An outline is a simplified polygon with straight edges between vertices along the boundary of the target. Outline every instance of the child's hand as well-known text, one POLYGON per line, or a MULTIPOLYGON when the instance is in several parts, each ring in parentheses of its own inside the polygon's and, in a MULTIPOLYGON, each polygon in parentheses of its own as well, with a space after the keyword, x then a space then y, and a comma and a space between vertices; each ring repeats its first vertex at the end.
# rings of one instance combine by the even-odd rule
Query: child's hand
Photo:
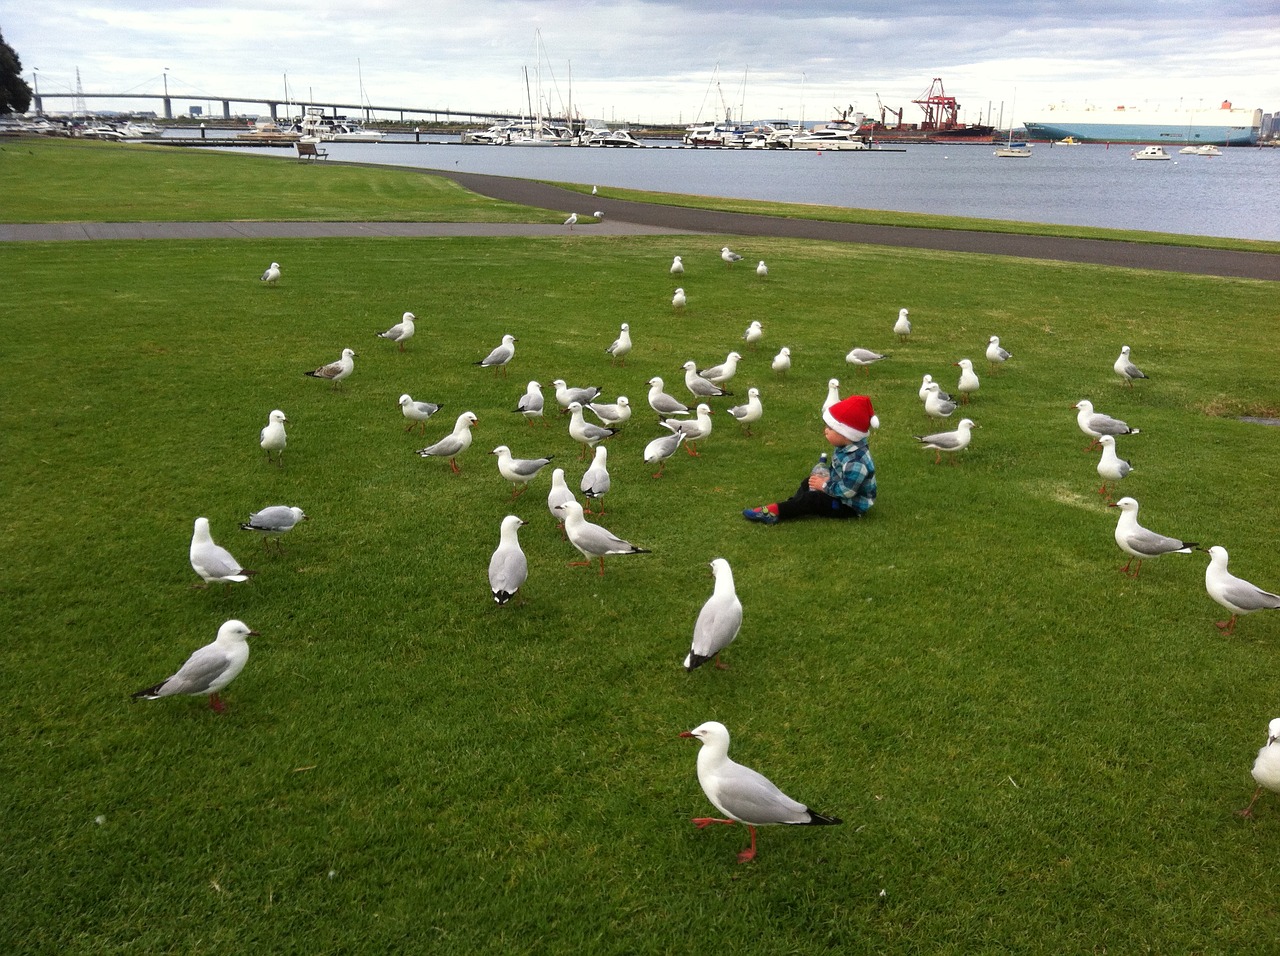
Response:
POLYGON ((826 483, 826 479, 820 475, 811 475, 808 480, 808 486, 810 490, 820 491, 824 489, 826 483))

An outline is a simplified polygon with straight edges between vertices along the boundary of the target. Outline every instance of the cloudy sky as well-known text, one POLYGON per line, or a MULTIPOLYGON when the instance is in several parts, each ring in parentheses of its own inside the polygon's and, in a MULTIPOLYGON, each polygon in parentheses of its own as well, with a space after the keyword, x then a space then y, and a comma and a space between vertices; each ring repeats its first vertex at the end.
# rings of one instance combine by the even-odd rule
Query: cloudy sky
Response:
MULTIPOLYGON (((185 0, 44 0, 38 3, 0 0, 0 31, 22 60, 24 77, 45 93, 73 93, 78 67, 84 92, 162 93, 166 77, 177 110, 229 96, 284 96, 286 80, 292 98, 436 109, 519 112, 527 102, 523 68, 535 87, 540 34, 543 97, 557 110, 571 100, 577 114, 614 123, 689 122, 717 118, 728 104, 736 117, 828 119, 837 105, 876 114, 879 101, 915 122, 920 111, 911 104, 940 76, 967 120, 1023 118, 1051 103, 1216 106, 1226 98, 1238 106, 1280 112, 1280 4, 1275 0, 899 0, 749 0, 542 0, 301 0, 189 2, 185 0)), ((49 100, 47 111, 70 110, 71 100, 49 100)), ((236 112, 256 113, 259 107, 232 104, 236 112)))

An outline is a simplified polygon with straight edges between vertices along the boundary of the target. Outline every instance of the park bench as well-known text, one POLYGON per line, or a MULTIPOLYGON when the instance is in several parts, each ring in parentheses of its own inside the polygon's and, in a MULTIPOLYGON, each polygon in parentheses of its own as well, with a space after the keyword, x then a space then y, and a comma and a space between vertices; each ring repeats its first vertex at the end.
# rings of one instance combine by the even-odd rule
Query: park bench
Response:
POLYGON ((308 159, 312 160, 319 159, 327 159, 329 151, 318 148, 317 144, 305 142, 297 142, 298 160, 308 159))

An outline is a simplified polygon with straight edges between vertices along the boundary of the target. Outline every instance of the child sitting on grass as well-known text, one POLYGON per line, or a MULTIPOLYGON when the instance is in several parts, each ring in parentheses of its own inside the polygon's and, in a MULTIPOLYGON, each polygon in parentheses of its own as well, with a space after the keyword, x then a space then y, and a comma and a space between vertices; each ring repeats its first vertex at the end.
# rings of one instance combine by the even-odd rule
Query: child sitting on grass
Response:
POLYGON ((853 395, 833 404, 824 411, 825 439, 835 447, 828 476, 816 471, 805 479, 790 499, 742 511, 747 520, 768 524, 809 515, 836 518, 855 518, 864 515, 873 505, 876 495, 875 467, 866 442, 868 431, 878 425, 870 399, 863 395, 853 395))

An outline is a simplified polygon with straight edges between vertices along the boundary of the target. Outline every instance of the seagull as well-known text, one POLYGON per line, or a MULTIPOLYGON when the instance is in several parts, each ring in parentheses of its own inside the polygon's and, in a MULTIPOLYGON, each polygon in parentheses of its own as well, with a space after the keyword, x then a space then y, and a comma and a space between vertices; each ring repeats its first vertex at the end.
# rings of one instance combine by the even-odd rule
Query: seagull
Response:
POLYGON ((527 489, 528 484, 555 456, 550 456, 534 459, 516 459, 507 445, 498 445, 490 454, 497 456, 498 470, 502 477, 513 484, 512 500, 514 500, 527 489))
POLYGON ((780 374, 785 374, 791 367, 790 348, 783 346, 771 362, 771 369, 780 374))
POLYGON ((741 337, 748 346, 753 347, 763 338, 763 331, 762 324, 758 321, 752 321, 741 337))
POLYGON ((568 387, 564 380, 558 379, 553 381, 557 403, 567 410, 572 403, 577 402, 585 406, 601 394, 601 390, 594 386, 575 388, 568 387))
POLYGON ((731 394, 715 383, 699 375, 697 371, 696 363, 691 360, 684 363, 682 367, 685 372, 685 384, 690 393, 699 398, 726 396, 731 394))
POLYGON ((864 372, 869 373, 869 366, 888 357, 888 356, 871 350, 855 347, 846 356, 846 362, 852 365, 863 367, 864 372))
POLYGON ((342 352, 341 358, 336 361, 304 373, 306 376, 333 381, 333 387, 337 388, 339 383, 353 372, 354 364, 353 359, 356 355, 352 349, 346 347, 342 352))
POLYGON ((924 406, 926 415, 933 418, 942 419, 950 417, 957 407, 956 403, 948 398, 944 398, 940 386, 935 382, 931 382, 927 385, 924 406))
POLYGON ((678 255, 674 257, 670 270, 670 275, 678 275, 684 273, 684 267, 682 261, 682 257, 678 255))
POLYGON ((760 260, 756 268, 756 272, 757 276, 763 278, 768 276, 768 269, 764 260, 760 260))
POLYGON ((1128 386, 1132 387, 1133 379, 1144 379, 1148 377, 1135 365, 1130 360, 1130 346, 1124 345, 1113 366, 1115 373, 1125 381, 1128 386))
POLYGON ((727 247, 722 247, 721 254, 721 258, 728 266, 732 266, 735 262, 740 261, 743 257, 739 254, 732 251, 727 247))
POLYGON ((617 426, 627 422, 632 414, 628 396, 620 396, 615 403, 591 403, 585 406, 595 414, 604 425, 617 426))
POLYGON ((284 426, 287 419, 283 411, 276 409, 269 414, 269 422, 260 432, 260 446, 266 453, 268 462, 271 461, 272 451, 277 452, 277 464, 283 465, 283 452, 287 443, 287 438, 284 426))
POLYGON ((669 419, 663 420, 660 424, 675 434, 683 435, 687 453, 692 456, 699 456, 696 446, 697 442, 710 435, 712 428, 712 423, 710 417, 712 413, 708 405, 702 403, 697 406, 696 413, 696 419, 692 420, 669 419))
MULTIPOLYGON (((536 381, 529 381, 526 392, 518 401, 514 412, 522 414, 531 427, 535 418, 543 418, 544 405, 545 403, 540 384, 536 381)), ((547 426, 544 419, 543 424, 547 426)))
POLYGON ((1098 490, 1098 494, 1108 496, 1107 483, 1111 481, 1119 481, 1126 477, 1132 469, 1131 463, 1118 457, 1115 450, 1115 438, 1110 435, 1104 435, 1099 439, 1103 449, 1101 458, 1097 466, 1097 472, 1103 480, 1103 484, 1098 490))
POLYGON ((501 344, 495 348, 482 360, 473 364, 483 367, 492 367, 506 375, 506 366, 514 356, 515 352, 514 342, 518 340, 513 335, 503 335, 501 344))
POLYGON ((941 460, 941 455, 944 451, 951 454, 951 462, 955 461, 954 455, 969 445, 971 438, 971 429, 979 427, 971 420, 965 417, 957 425, 956 431, 942 432, 924 436, 913 436, 923 447, 935 450, 935 464, 939 464, 941 460))
POLYGON ((900 340, 904 340, 909 337, 912 329, 911 324, 908 317, 909 313, 909 309, 903 308, 899 310, 898 317, 894 325, 893 330, 900 340))
POLYGON ((231 619, 220 626, 215 640, 195 651, 175 674, 163 681, 133 694, 132 699, 153 700, 175 695, 208 696, 211 709, 221 714, 227 707, 218 694, 237 677, 243 669, 250 654, 246 637, 259 635, 240 620, 231 619))
POLYGON ((405 342, 415 334, 415 322, 416 316, 411 312, 405 311, 401 321, 384 332, 376 333, 377 336, 397 343, 401 352, 405 351, 404 346, 405 342))
POLYGON ((1232 613, 1228 621, 1216 622, 1216 626, 1225 635, 1233 634, 1238 616, 1264 609, 1280 609, 1280 596, 1262 589, 1228 572, 1228 552, 1220 546, 1209 547, 1210 562, 1205 575, 1206 590, 1212 599, 1232 613))
POLYGON ((672 305, 673 309, 678 310, 683 309, 687 303, 687 298, 683 288, 677 288, 673 294, 672 301, 672 305))
POLYGON ((605 212, 598 210, 593 213, 593 217, 598 220, 603 220, 605 217, 605 212))
POLYGON ((251 514, 248 521, 240 524, 241 530, 256 531, 263 535, 264 548, 272 538, 276 543, 277 549, 280 549, 280 537, 290 531, 299 521, 310 520, 301 508, 281 505, 273 505, 251 514))
POLYGON ((570 231, 572 231, 573 227, 578 221, 578 217, 576 212, 570 214, 563 224, 569 227, 570 231))
POLYGON ((408 393, 400 395, 398 403, 402 410, 403 417, 409 422, 403 431, 410 432, 415 426, 419 428, 421 434, 425 434, 425 422, 443 406, 435 403, 414 401, 408 393))
POLYGON ((748 391, 748 399, 746 404, 729 408, 728 413, 740 423, 745 426, 745 433, 748 436, 752 435, 750 424, 759 420, 763 414, 763 408, 759 398, 759 388, 751 387, 748 391))
MULTIPOLYGON (((607 466, 607 448, 601 444, 595 448, 593 461, 583 476, 580 486, 581 490, 585 497, 598 501, 610 490, 611 481, 607 466)), ((602 506, 597 514, 601 515, 605 513, 602 506)))
POLYGON ((696 738, 702 743, 697 762, 698 780, 709 801, 729 819, 695 818, 691 821, 701 830, 714 823, 728 824, 741 823, 747 826, 750 834, 750 847, 738 854, 738 861, 745 864, 756 856, 756 827, 777 824, 808 825, 834 825, 842 823, 840 819, 818 813, 789 797, 763 775, 728 758, 730 737, 727 728, 719 722, 709 721, 679 735, 684 738, 696 738))
POLYGON ((1009 359, 1011 355, 1009 352, 1000 346, 1000 340, 998 336, 991 336, 986 351, 986 357, 991 366, 993 371, 1009 359))
POLYGON ((584 557, 585 561, 571 562, 569 566, 581 566, 590 567, 594 559, 599 558, 600 576, 604 574, 604 555, 651 553, 648 549, 640 548, 618 537, 600 526, 591 524, 585 519, 583 506, 575 500, 570 500, 562 506, 565 517, 565 530, 568 540, 584 557))
POLYGON ((500 528, 500 542, 490 559, 488 577, 492 595, 497 605, 506 605, 526 581, 528 572, 527 560, 518 540, 518 529, 526 523, 516 515, 507 515, 502 521, 500 528))
POLYGON ((632 349, 632 343, 629 332, 629 324, 622 323, 619 335, 605 351, 611 356, 611 361, 617 359, 623 360, 621 365, 625 366, 625 357, 632 349))
POLYGON ((648 443, 643 454, 644 461, 649 464, 658 463, 660 469, 652 476, 659 479, 664 473, 666 460, 672 456, 681 443, 685 440, 684 432, 675 432, 675 433, 658 437, 648 443))
POLYGON ((723 363, 700 371, 699 374, 710 382, 721 385, 729 381, 736 373, 737 364, 743 357, 735 351, 730 351, 723 363))
POLYGON ((258 572, 244 569, 236 559, 225 549, 215 543, 211 537, 208 519, 204 517, 197 517, 195 521, 189 556, 192 569, 203 579, 204 584, 192 586, 198 588, 204 588, 213 583, 225 583, 229 589, 231 583, 243 583, 258 572))
POLYGON ((1259 750, 1251 771, 1252 775, 1258 786, 1248 806, 1238 812, 1238 816, 1253 819, 1253 808, 1264 789, 1280 793, 1280 718, 1274 718, 1269 723, 1266 744, 1259 750))
POLYGON ((470 446, 472 439, 471 427, 479 420, 472 412, 467 411, 458 416, 451 433, 439 441, 416 452, 420 457, 448 457, 451 470, 455 473, 460 473, 460 468, 455 460, 470 446))
POLYGON ((839 388, 840 384, 839 380, 835 378, 830 378, 827 384, 827 394, 822 407, 822 412, 825 414, 829 407, 840 400, 839 388))
POLYGON ((548 508, 552 515, 561 526, 563 531, 564 514, 563 506, 566 502, 574 500, 574 496, 566 482, 564 470, 560 468, 555 468, 552 473, 552 486, 548 496, 548 508))
POLYGON ((959 379, 957 389, 964 404, 969 404, 971 394, 977 391, 980 386, 979 377, 974 373, 971 360, 965 358, 953 364, 962 369, 959 379))
MULTIPOLYGON (((934 383, 931 374, 925 374, 922 379, 922 383, 918 391, 919 398, 923 403, 926 399, 929 391, 929 386, 934 383)), ((951 396, 947 393, 941 390, 941 386, 938 386, 938 397, 942 400, 947 401, 951 401, 951 396)))
POLYGON ((1124 422, 1101 413, 1095 413, 1092 402, 1082 399, 1072 407, 1078 410, 1077 420, 1079 428, 1093 440, 1085 450, 1089 451, 1098 446, 1100 437, 1105 434, 1116 436, 1124 434, 1139 434, 1139 429, 1131 428, 1124 422))
POLYGON ((741 626, 743 614, 742 605, 735 591, 733 574, 728 562, 722 558, 717 558, 709 562, 715 583, 712 596, 705 602, 696 620, 691 648, 683 663, 685 670, 690 672, 712 658, 716 661, 715 666, 719 669, 728 669, 719 659, 720 653, 736 638, 741 626))
POLYGON ((592 191, 591 195, 597 195, 597 187, 593 184, 592 191))
POLYGON ((655 376, 646 383, 651 387, 648 396, 648 401, 652 409, 661 416, 666 415, 679 415, 688 414, 689 410, 687 406, 665 392, 663 379, 655 376))
POLYGON ((260 277, 260 281, 276 285, 281 275, 280 265, 273 261, 260 277))
POLYGON ((571 417, 569 431, 571 437, 582 445, 580 460, 586 457, 587 449, 595 447, 598 443, 616 434, 617 428, 599 425, 585 420, 582 404, 575 401, 568 406, 571 417))
POLYGON ((1155 533, 1140 526, 1137 520, 1139 503, 1131 497, 1124 497, 1107 506, 1121 509, 1121 514, 1114 533, 1115 540, 1120 549, 1131 556, 1129 562, 1119 570, 1131 577, 1137 578, 1144 559, 1153 559, 1168 553, 1189 553, 1199 545, 1195 542, 1187 542, 1155 533), (1138 566, 1129 571, 1134 558, 1138 558, 1138 566))

